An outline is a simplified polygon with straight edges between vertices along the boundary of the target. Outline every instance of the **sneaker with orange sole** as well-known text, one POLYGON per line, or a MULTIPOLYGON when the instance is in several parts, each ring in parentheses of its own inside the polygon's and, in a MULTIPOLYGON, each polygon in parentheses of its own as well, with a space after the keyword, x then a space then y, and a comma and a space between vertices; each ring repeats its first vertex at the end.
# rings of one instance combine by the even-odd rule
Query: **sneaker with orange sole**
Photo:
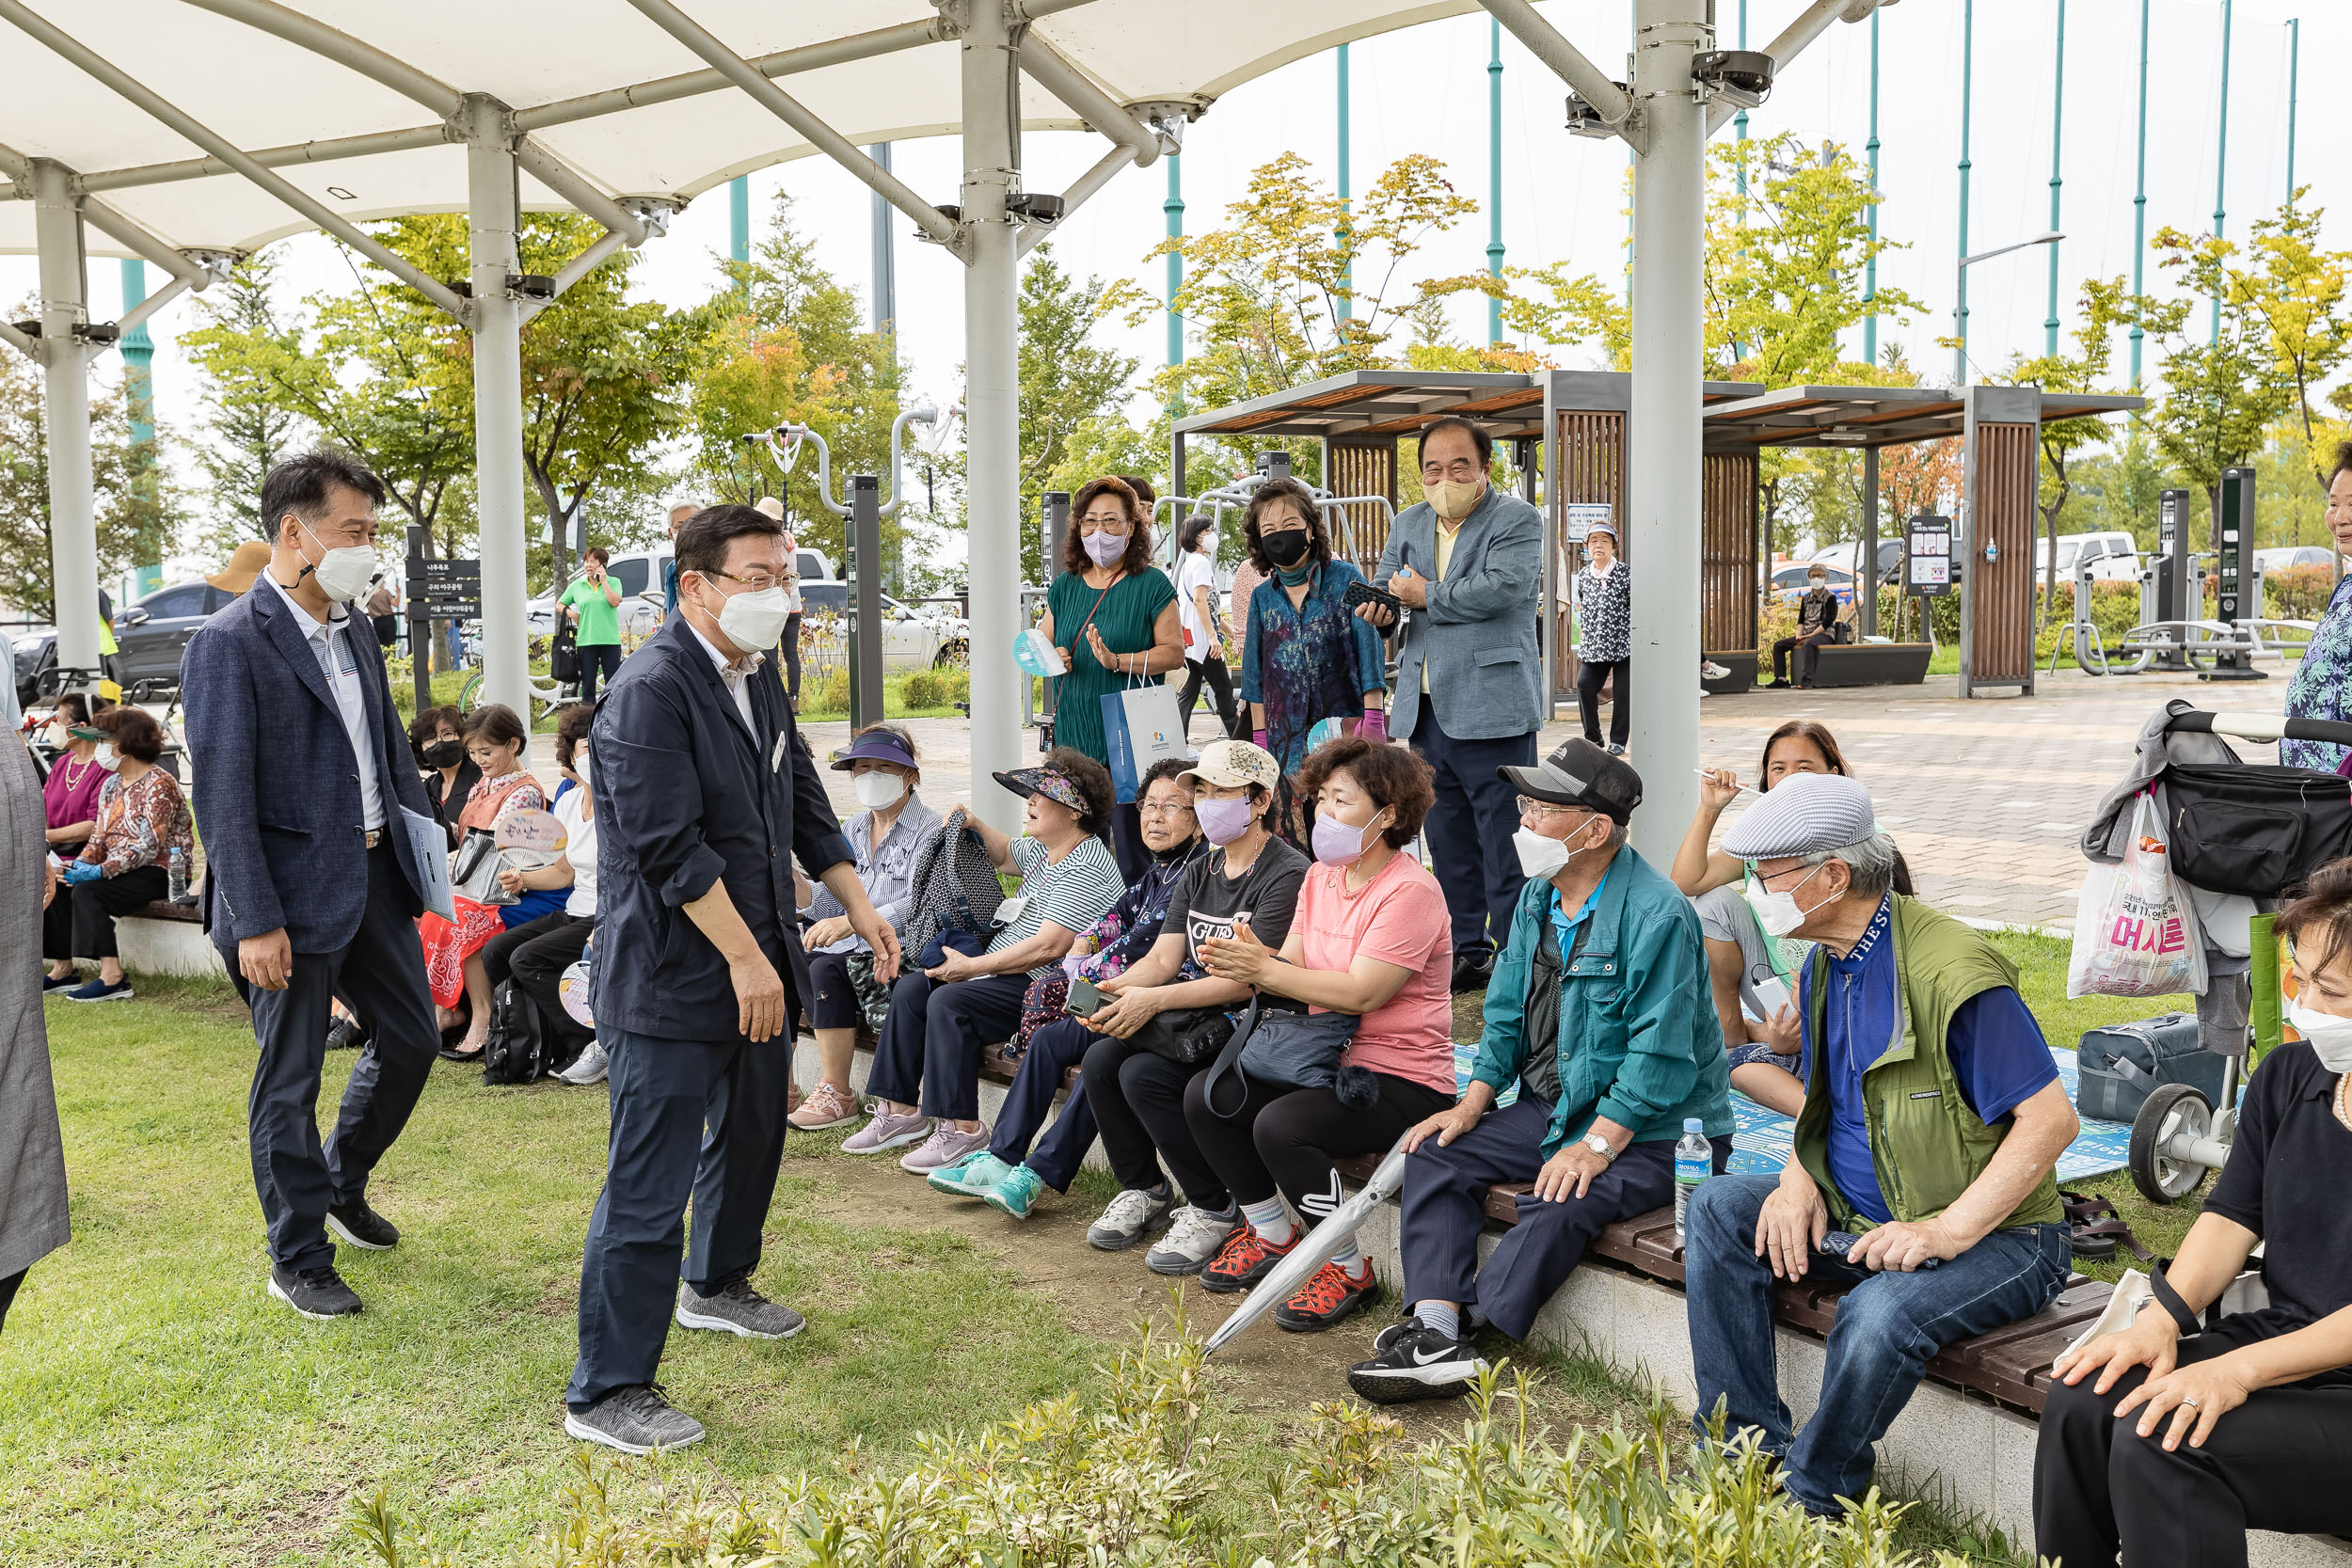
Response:
POLYGON ((1203 1268, 1200 1277, 1203 1289, 1214 1293, 1238 1292, 1254 1285, 1296 1246, 1305 1231, 1295 1229, 1290 1241, 1278 1245, 1265 1240, 1251 1227, 1245 1223, 1229 1238, 1216 1258, 1203 1268))
POLYGON ((1379 1292, 1370 1259, 1359 1259, 1360 1272, 1351 1275, 1335 1262, 1326 1262, 1300 1289, 1274 1308, 1273 1319, 1281 1329, 1294 1332, 1319 1332, 1338 1323, 1375 1299, 1379 1292))

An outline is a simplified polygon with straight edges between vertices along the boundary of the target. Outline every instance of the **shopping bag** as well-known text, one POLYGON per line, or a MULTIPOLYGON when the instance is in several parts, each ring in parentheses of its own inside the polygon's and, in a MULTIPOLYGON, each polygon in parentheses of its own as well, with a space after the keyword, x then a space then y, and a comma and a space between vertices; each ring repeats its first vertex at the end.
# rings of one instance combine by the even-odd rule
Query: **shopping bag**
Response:
POLYGON ((1110 772, 1118 802, 1130 803, 1138 799, 1140 778, 1156 762, 1170 757, 1190 760, 1194 754, 1186 744, 1175 690, 1164 683, 1156 681, 1102 694, 1099 698, 1110 772))
POLYGON ((2171 869, 2164 828, 2150 793, 2143 793, 2135 808, 2134 832, 2120 864, 2090 866, 2079 895, 2068 983, 2069 998, 2088 995, 2151 996, 2204 991, 2207 978, 2200 929, 2191 911, 2187 890, 2171 869))

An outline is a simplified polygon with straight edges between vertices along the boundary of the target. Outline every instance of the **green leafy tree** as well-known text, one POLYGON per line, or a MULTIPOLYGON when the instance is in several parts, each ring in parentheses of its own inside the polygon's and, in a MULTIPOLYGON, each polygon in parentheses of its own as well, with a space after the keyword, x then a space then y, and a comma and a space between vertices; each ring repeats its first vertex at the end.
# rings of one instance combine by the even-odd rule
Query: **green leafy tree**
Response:
POLYGON ((2273 373, 2291 388, 2295 443, 2316 493, 2324 499, 2328 484, 2331 444, 2342 437, 2344 426, 2314 410, 2320 387, 2352 359, 2352 314, 2347 313, 2347 270, 2352 268, 2352 252, 2325 250, 2319 244, 2323 210, 2300 205, 2308 187, 2303 187, 2277 213, 2253 224, 2250 245, 2251 269, 2233 276, 2233 288, 2245 291, 2247 309, 2261 319, 2266 330, 2273 373))
MULTIPOLYGON (((308 430, 300 415, 244 378, 252 362, 243 356, 199 356, 205 438, 193 453, 210 494, 214 527, 209 544, 214 552, 226 556, 241 541, 260 536, 259 496, 262 480, 271 467, 307 444, 308 430)), ((217 326, 242 340, 273 345, 281 353, 299 353, 299 336, 279 322, 272 294, 277 285, 277 262, 263 251, 243 261, 216 289, 199 298, 199 331, 217 326)))
POLYGON ((1018 379, 1021 413, 1019 469, 1025 582, 1047 581, 1052 567, 1041 560, 1041 503, 1048 490, 1073 490, 1103 473, 1136 473, 1154 479, 1166 465, 1124 416, 1139 360, 1096 341, 1094 332, 1105 318, 1131 305, 1130 286, 1090 277, 1081 282, 1064 272, 1044 245, 1031 255, 1023 275, 1019 298, 1018 379))

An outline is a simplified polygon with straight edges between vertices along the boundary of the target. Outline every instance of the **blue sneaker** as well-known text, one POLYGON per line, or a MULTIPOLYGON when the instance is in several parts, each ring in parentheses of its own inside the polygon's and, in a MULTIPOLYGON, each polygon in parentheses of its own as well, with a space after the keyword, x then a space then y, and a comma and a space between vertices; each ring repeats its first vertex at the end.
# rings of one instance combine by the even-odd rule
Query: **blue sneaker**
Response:
POLYGON ((1030 1216, 1033 1204, 1045 1188, 1041 1179, 1025 1164, 1010 1170, 981 1195, 984 1201, 1017 1220, 1025 1220, 1030 1216))
POLYGON ((996 1184, 1011 1173, 1011 1168, 983 1147, 929 1173, 926 1180, 933 1189, 954 1196, 968 1197, 984 1197, 996 1184))
POLYGON ((94 978, 78 989, 67 991, 65 999, 72 1002, 82 1003, 107 1002, 131 999, 134 994, 130 982, 126 979, 110 986, 99 979, 94 978))

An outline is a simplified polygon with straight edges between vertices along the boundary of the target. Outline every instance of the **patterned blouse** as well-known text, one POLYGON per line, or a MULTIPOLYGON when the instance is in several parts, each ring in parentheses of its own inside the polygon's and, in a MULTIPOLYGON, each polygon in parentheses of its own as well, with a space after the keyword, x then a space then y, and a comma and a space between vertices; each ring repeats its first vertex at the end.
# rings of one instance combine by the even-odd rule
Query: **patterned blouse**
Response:
POLYGON ((1352 562, 1332 559, 1322 563, 1310 577, 1307 596, 1295 608, 1279 578, 1264 578, 1250 594, 1247 619, 1240 698, 1263 705, 1270 748, 1285 773, 1294 773, 1303 765, 1309 732, 1323 719, 1359 720, 1365 711, 1365 693, 1387 689, 1381 634, 1344 605, 1346 587, 1364 578, 1352 562))
MULTIPOLYGON (((2352 717, 2352 575, 2338 582, 2328 605, 2296 667, 2286 694, 2285 714, 2290 717, 2343 721, 2352 717)), ((2282 765, 2334 772, 2348 753, 2345 747, 2327 742, 2283 739, 2280 743, 2280 760, 2282 765)))
POLYGON ((1588 568, 1576 571, 1572 580, 1578 635, 1577 649, 1580 659, 1589 662, 1611 662, 1630 658, 1629 570, 1623 562, 1613 562, 1606 573, 1596 574, 1588 568))
POLYGON ((146 866, 168 868, 172 849, 183 851, 193 873, 193 838, 190 814, 177 781, 160 767, 152 767, 134 782, 111 775, 100 792, 95 829, 78 859, 100 864, 103 877, 111 878, 146 866))

